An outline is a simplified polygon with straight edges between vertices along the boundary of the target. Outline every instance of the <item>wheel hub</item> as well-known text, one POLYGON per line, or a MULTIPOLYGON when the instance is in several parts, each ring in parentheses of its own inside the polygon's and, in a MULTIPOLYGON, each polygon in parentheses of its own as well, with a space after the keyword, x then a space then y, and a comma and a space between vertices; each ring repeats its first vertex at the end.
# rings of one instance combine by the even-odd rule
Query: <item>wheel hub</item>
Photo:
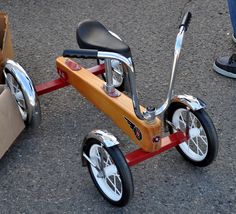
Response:
POLYGON ((189 134, 190 138, 198 137, 200 134, 200 130, 197 128, 192 128, 189 130, 189 134))

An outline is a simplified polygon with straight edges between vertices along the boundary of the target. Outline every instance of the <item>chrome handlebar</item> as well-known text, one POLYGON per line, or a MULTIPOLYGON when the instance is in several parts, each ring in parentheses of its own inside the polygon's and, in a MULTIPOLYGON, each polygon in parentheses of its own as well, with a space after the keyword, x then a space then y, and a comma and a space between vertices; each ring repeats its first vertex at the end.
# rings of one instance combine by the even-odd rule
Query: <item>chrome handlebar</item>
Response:
POLYGON ((161 114, 168 108, 171 101, 171 98, 173 94, 173 87, 175 79, 175 72, 177 63, 180 53, 183 41, 184 35, 185 29, 184 31, 184 26, 181 26, 178 34, 176 38, 175 49, 174 54, 174 58, 173 62, 171 75, 170 80, 170 81, 167 94, 166 99, 162 106, 161 106, 155 111, 155 115, 157 116, 161 114))
POLYGON ((175 72, 177 63, 180 53, 184 36, 184 32, 187 31, 190 22, 192 14, 189 12, 185 14, 185 15, 179 27, 179 33, 177 34, 175 46, 174 57, 171 75, 168 90, 165 101, 158 109, 154 108, 148 107, 145 112, 142 113, 140 107, 136 89, 136 84, 134 72, 135 72, 134 66, 131 58, 127 58, 120 54, 113 52, 109 52, 93 50, 88 50, 84 49, 78 50, 64 50, 63 55, 64 57, 87 58, 114 59, 118 60, 124 64, 124 69, 128 74, 128 80, 130 85, 131 91, 131 96, 133 104, 134 111, 137 117, 142 120, 153 121, 157 116, 161 114, 169 107, 171 100, 173 91, 173 87, 175 78, 175 72))
POLYGON ((136 90, 136 83, 134 73, 135 70, 131 58, 127 58, 122 55, 117 53, 100 51, 97 52, 97 56, 98 58, 109 59, 114 59, 118 60, 126 65, 129 79, 129 82, 131 90, 131 96, 133 104, 134 111, 137 117, 142 120, 151 120, 161 114, 168 108, 171 101, 173 91, 173 87, 175 78, 175 72, 177 63, 180 53, 184 36, 185 28, 184 26, 180 26, 180 29, 178 34, 177 34, 175 46, 174 57, 171 75, 167 94, 165 102, 157 109, 154 110, 154 114, 153 115, 153 110, 151 111, 147 110, 147 111, 142 113, 140 108, 139 101, 136 90))
POLYGON ((145 119, 143 113, 141 112, 138 98, 136 88, 136 84, 134 72, 135 71, 132 60, 131 58, 127 58, 120 54, 112 52, 108 52, 98 51, 97 56, 99 58, 110 59, 114 59, 118 60, 123 63, 124 63, 127 69, 124 70, 127 72, 128 72, 129 82, 131 90, 131 94, 133 105, 134 111, 136 115, 139 119, 143 120, 145 119))

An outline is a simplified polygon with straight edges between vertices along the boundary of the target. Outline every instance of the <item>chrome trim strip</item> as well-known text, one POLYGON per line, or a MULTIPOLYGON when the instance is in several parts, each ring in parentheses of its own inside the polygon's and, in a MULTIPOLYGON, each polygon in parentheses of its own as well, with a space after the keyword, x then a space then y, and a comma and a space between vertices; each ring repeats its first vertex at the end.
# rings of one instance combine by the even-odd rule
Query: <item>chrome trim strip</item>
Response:
POLYGON ((121 41, 123 40, 115 33, 109 30, 109 33, 121 41))

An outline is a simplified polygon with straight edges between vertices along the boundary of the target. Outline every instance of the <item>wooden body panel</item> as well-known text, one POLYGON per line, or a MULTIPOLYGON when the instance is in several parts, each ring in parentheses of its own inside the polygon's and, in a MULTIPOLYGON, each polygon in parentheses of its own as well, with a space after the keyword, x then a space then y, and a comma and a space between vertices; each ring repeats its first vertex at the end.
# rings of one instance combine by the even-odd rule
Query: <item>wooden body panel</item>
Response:
MULTIPOLYGON (((119 97, 114 98, 107 95, 103 89, 104 81, 99 78, 87 70, 83 68, 79 70, 75 71, 71 70, 65 63, 68 58, 58 57, 56 61, 56 65, 60 74, 62 72, 66 74, 66 81, 74 87, 88 100, 113 120, 113 122, 129 136, 131 140, 141 147, 144 151, 151 152, 155 151, 161 147, 161 141, 154 142, 153 138, 160 139, 161 131, 161 121, 157 118, 154 124, 148 124, 144 121, 138 119, 134 113, 132 101, 129 97, 122 93, 119 97), (134 127, 128 123, 126 118, 139 129, 142 135, 142 139, 138 139, 135 134, 134 127)), ((141 110, 144 111, 144 109, 141 105, 141 110)))

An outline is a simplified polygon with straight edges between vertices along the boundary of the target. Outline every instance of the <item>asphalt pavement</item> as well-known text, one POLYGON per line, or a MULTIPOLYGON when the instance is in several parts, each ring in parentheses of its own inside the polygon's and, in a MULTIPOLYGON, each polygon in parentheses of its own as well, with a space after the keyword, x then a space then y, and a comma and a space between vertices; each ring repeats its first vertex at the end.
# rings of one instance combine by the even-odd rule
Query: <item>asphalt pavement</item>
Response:
MULTIPOLYGON (((195 167, 185 161, 175 149, 170 150, 132 168, 135 189, 133 199, 126 207, 116 208, 107 203, 96 190, 87 170, 81 166, 80 147, 84 137, 87 133, 96 128, 109 130, 121 140, 121 150, 125 153, 136 147, 109 119, 97 110, 71 87, 64 88, 44 96, 40 97, 43 119, 39 128, 35 130, 27 129, 18 138, 15 143, 0 161, 0 214, 23 213, 29 214, 40 213, 164 213, 236 213, 236 107, 236 87, 235 80, 221 76, 212 71, 212 65, 216 56, 232 54, 236 49, 231 39, 231 26, 226 1, 222 0, 215 1, 209 0, 185 0, 181 1, 165 0, 126 1, 104 0, 95 1, 89 0, 51 1, 23 0, 19 1, 7 0, 1 0, 0 9, 8 13, 13 36, 15 58, 28 72, 36 84, 51 80, 57 77, 55 66, 55 58, 61 55, 63 50, 67 48, 77 49, 75 30, 78 23, 87 18, 97 19, 121 37, 131 48, 137 72, 137 86, 142 105, 158 105, 165 98, 173 57, 173 49, 179 23, 184 12, 191 11, 193 15, 191 24, 186 35, 180 59, 175 87, 175 94, 189 94, 199 97, 207 103, 207 111, 214 123, 218 134, 220 145, 218 157, 210 166, 203 168, 195 167)), ((80 62, 85 68, 93 65, 97 62, 84 60, 80 62)))

